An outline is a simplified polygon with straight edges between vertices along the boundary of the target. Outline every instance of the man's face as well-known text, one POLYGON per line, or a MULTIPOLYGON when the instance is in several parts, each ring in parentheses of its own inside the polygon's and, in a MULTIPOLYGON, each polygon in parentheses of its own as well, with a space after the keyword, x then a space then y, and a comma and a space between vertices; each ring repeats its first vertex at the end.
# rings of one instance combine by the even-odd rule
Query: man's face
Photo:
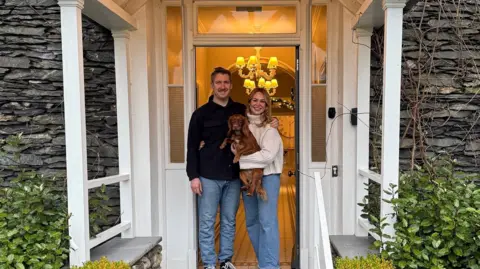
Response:
POLYGON ((214 80, 212 84, 213 93, 215 97, 219 99, 224 100, 229 98, 232 87, 232 85, 229 77, 228 74, 216 74, 214 80))

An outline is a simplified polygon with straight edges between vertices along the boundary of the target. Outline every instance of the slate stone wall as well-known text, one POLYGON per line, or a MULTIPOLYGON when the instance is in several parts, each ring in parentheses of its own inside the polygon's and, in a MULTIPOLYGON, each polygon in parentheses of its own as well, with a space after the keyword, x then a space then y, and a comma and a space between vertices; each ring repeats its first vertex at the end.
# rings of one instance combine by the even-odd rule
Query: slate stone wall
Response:
POLYGON ((161 268, 162 256, 162 247, 163 246, 159 245, 155 247, 145 255, 137 262, 132 266, 132 269, 159 269, 161 268))
MULTIPOLYGON (((480 6, 476 0, 461 0, 454 3, 450 1, 429 0, 416 3, 404 16, 402 82, 401 125, 401 134, 402 140, 400 153, 402 169, 409 169, 412 153, 415 147, 414 162, 420 162, 423 150, 429 156, 450 153, 456 159, 461 170, 469 172, 478 172, 480 163, 479 157, 480 151, 480 71, 480 6)), ((371 134, 371 166, 380 167, 381 141, 380 135, 382 91, 383 29, 377 29, 372 38, 372 55, 371 125, 374 130, 371 134)))
MULTIPOLYGON (((14 177, 19 168, 31 168, 45 175, 64 178, 66 174, 64 116, 61 38, 60 25, 60 9, 56 0, 0 0, 0 138, 4 139, 8 136, 23 133, 24 142, 18 150, 5 144, 0 145, 6 156, 0 156, 0 177, 7 179, 14 177), (20 154, 19 164, 11 159, 15 153, 20 154), (16 168, 8 167, 15 164, 16 168)), ((110 32, 84 16, 83 22, 85 91, 86 101, 86 120, 88 140, 87 144, 89 179, 118 174, 117 136, 113 40, 110 32)), ((108 190, 114 210, 112 220, 118 213, 119 196, 117 187, 108 190)))

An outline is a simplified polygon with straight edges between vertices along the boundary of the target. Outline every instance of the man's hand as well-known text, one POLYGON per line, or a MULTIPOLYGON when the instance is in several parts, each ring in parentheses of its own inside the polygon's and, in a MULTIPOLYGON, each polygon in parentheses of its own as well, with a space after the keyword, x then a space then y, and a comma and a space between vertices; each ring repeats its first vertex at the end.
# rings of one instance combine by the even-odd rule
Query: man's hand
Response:
POLYGON ((190 181, 192 192, 196 194, 201 195, 202 193, 202 189, 201 182, 199 178, 195 178, 190 181))
POLYGON ((271 127, 277 129, 279 125, 279 121, 278 118, 274 117, 273 116, 272 121, 270 124, 271 127))

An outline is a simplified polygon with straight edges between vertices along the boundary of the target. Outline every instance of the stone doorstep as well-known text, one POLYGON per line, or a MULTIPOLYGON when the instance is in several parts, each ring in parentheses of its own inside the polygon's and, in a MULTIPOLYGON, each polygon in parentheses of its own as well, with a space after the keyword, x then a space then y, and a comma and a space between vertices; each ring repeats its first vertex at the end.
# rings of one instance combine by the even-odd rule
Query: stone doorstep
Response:
POLYGON ((353 258, 357 256, 360 257, 362 256, 365 257, 370 253, 374 254, 379 252, 374 250, 369 249, 369 248, 375 240, 371 237, 358 237, 354 235, 331 235, 330 240, 331 244, 340 257, 346 257, 353 258))
POLYGON ((104 255, 108 260, 113 261, 123 261, 128 263, 132 266, 162 241, 162 237, 138 237, 130 239, 125 239, 118 237, 116 237, 96 247, 91 250, 91 261, 99 260, 104 255))

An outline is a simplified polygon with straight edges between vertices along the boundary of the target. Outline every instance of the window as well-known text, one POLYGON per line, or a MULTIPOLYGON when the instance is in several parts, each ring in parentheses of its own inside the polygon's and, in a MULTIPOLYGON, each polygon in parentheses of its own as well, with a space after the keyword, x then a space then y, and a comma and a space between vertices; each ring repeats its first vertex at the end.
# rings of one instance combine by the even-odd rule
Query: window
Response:
POLYGON ((312 162, 326 162, 326 114, 327 104, 326 100, 327 76, 326 70, 327 58, 327 7, 323 5, 312 6, 312 45, 312 67, 311 65, 312 78, 311 121, 312 119, 311 138, 311 158, 312 162))
POLYGON ((201 6, 197 8, 198 13, 197 18, 197 31, 201 34, 293 34, 297 32, 296 13, 296 6, 273 6, 235 7, 234 6, 222 7, 201 6))
POLYGON ((184 94, 183 87, 169 87, 168 90, 169 114, 170 138, 170 162, 175 163, 182 163, 185 161, 184 152, 185 147, 184 130, 184 94))
POLYGON ((326 162, 326 86, 312 86, 312 107, 311 111, 312 125, 311 133, 312 137, 312 142, 311 144, 312 148, 312 162, 326 162))
POLYGON ((182 26, 182 16, 181 7, 167 7, 167 41, 167 52, 168 74, 168 103, 169 128, 170 134, 169 139, 170 163, 185 163, 184 114, 184 98, 183 75, 183 39, 182 35, 183 31, 182 26))
POLYGON ((327 10, 326 6, 312 6, 312 45, 312 64, 311 68, 312 72, 312 84, 326 84, 326 79, 327 41, 327 10))
POLYGON ((179 85, 183 85, 183 39, 182 18, 181 7, 167 7, 167 21, 166 25, 167 29, 167 43, 168 81, 169 84, 179 85))

